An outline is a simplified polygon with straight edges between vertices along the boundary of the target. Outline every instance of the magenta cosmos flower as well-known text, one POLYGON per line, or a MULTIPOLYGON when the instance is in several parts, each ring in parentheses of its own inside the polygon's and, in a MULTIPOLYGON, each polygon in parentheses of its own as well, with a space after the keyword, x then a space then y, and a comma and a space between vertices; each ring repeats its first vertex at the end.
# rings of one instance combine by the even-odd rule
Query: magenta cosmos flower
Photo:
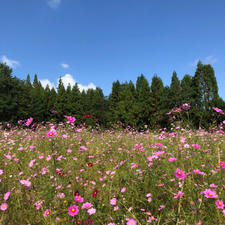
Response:
POLYGON ((127 221, 127 225, 136 225, 136 220, 132 218, 131 218, 127 221))
POLYGON ((186 174, 183 172, 185 171, 183 171, 178 168, 177 168, 174 174, 175 174, 177 178, 184 179, 186 178, 186 174))
POLYGON ((78 206, 75 205, 71 205, 68 209, 68 214, 72 216, 73 216, 77 215, 79 211, 78 206))
POLYGON ((218 196, 216 193, 216 191, 209 189, 204 189, 206 190, 200 193, 203 194, 204 194, 206 198, 217 198, 218 196))
POLYGON ((74 196, 74 200, 77 202, 83 202, 84 199, 80 196, 74 196))
POLYGON ((28 126, 33 122, 33 118, 31 116, 28 120, 27 118, 26 124, 25 122, 26 126, 28 126))
POLYGON ((222 200, 217 200, 216 202, 217 208, 222 209, 224 208, 224 204, 222 200))
POLYGON ((221 167, 225 169, 225 162, 220 161, 219 164, 221 167))
POLYGON ((9 199, 11 192, 6 192, 4 195, 4 200, 7 201, 9 199))
POLYGON ((50 216, 50 209, 46 209, 48 210, 45 210, 44 215, 44 217, 46 217, 50 216))
POLYGON ((8 208, 8 207, 7 203, 2 203, 0 207, 1 210, 4 211, 8 208))
POLYGON ((52 137, 56 135, 56 132, 52 130, 50 130, 47 134, 48 137, 52 137))
POLYGON ((69 116, 65 116, 67 119, 69 123, 71 123, 75 122, 76 118, 75 120, 75 117, 69 116))

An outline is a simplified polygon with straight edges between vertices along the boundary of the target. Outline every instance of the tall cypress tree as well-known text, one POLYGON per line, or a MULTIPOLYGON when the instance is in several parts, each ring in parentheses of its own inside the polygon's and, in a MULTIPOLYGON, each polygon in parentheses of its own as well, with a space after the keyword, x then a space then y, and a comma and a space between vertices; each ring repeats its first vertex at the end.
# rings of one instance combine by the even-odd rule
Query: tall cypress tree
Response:
POLYGON ((136 90, 135 94, 136 100, 136 114, 137 126, 141 128, 142 127, 147 124, 149 124, 150 120, 151 101, 150 88, 149 84, 147 80, 142 73, 141 76, 138 77, 136 83, 136 90))

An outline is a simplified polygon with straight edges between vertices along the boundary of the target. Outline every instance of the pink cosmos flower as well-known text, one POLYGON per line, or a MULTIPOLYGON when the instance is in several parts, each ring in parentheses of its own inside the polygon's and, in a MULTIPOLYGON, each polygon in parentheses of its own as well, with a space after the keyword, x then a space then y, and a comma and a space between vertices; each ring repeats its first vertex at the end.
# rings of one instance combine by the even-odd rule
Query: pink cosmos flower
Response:
POLYGON ((183 172, 185 171, 183 171, 178 168, 177 168, 174 174, 175 174, 177 178, 182 179, 182 180, 186 178, 186 174, 183 172))
POLYGON ((88 209, 92 207, 92 204, 88 202, 87 202, 82 205, 82 209, 88 209))
POLYGON ((36 160, 34 159, 29 162, 29 167, 32 167, 34 163, 36 160))
POLYGON ((216 107, 213 107, 213 110, 223 115, 224 115, 224 112, 222 111, 223 110, 216 107))
POLYGON ((204 189, 206 190, 200 193, 203 194, 204 194, 206 198, 217 198, 218 196, 216 193, 216 191, 209 189, 204 189))
POLYGON ((128 220, 126 225, 136 225, 137 223, 135 219, 132 218, 128 219, 128 220))
POLYGON ((44 215, 44 217, 46 217, 50 216, 50 209, 46 209, 48 210, 45 210, 44 215))
POLYGON ((200 171, 199 169, 195 169, 193 172, 200 175, 205 175, 205 173, 200 171))
POLYGON ((89 209, 87 210, 89 211, 87 211, 89 215, 95 214, 96 210, 97 209, 91 208, 89 209))
POLYGON ((11 192, 6 192, 4 195, 4 200, 7 201, 9 199, 11 192))
POLYGON ((68 121, 66 122, 71 123, 75 122, 76 118, 75 120, 75 117, 69 116, 64 116, 66 117, 68 121))
POLYGON ((184 193, 180 191, 179 190, 177 194, 174 194, 174 198, 183 197, 184 193))
POLYGON ((19 182, 24 185, 24 186, 29 187, 31 186, 31 182, 28 180, 20 180, 19 182))
POLYGON ((173 161, 177 160, 176 157, 171 157, 167 160, 170 162, 174 162, 173 161))
POLYGON ((47 134, 48 137, 52 137, 56 135, 56 132, 54 130, 50 130, 47 134))
POLYGON ((71 205, 68 209, 68 213, 70 216, 74 216, 78 214, 79 211, 78 206, 74 205, 71 205))
POLYGON ((124 193, 126 191, 126 187, 124 187, 121 189, 121 193, 124 193))
POLYGON ((58 192, 57 197, 61 199, 65 197, 65 194, 63 193, 59 193, 58 192))
POLYGON ((25 122, 26 126, 28 126, 33 122, 33 118, 31 116, 28 120, 27 118, 26 124, 25 122))
POLYGON ((7 203, 2 203, 0 207, 1 210, 4 211, 8 208, 8 207, 7 203))
POLYGON ((3 173, 3 170, 1 168, 0 170, 0 175, 4 174, 3 173))
POLYGON ((224 204, 222 200, 217 200, 216 202, 217 208, 222 209, 224 209, 224 204))
POLYGON ((77 202, 81 202, 79 203, 83 202, 84 199, 80 196, 74 196, 74 200, 77 202))
POLYGON ((117 225, 114 223, 110 223, 107 225, 117 225))
POLYGON ((111 206, 112 205, 116 205, 117 203, 117 199, 116 198, 112 198, 110 201, 111 206))
POLYGON ((192 147, 196 149, 199 149, 201 146, 198 144, 192 144, 192 147))
POLYGON ((220 161, 219 164, 221 167, 225 169, 225 162, 220 161))

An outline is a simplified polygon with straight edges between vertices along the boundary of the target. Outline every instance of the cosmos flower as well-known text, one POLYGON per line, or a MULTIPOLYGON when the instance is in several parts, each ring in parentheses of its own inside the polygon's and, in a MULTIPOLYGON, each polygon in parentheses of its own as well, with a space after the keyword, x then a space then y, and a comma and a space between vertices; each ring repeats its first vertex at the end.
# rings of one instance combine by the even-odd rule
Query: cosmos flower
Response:
POLYGON ((95 214, 96 210, 97 209, 91 208, 89 209, 87 210, 89 211, 87 211, 89 215, 95 214))
POLYGON ((136 225, 137 223, 135 219, 132 218, 128 219, 128 220, 126 225, 136 225))
POLYGON ((11 192, 6 192, 4 195, 4 200, 7 201, 9 199, 11 192))
POLYGON ((222 209, 224 209, 224 204, 222 200, 217 200, 216 202, 217 208, 222 209))
POLYGON ((0 207, 1 210, 4 211, 8 208, 8 207, 7 203, 2 203, 0 207))
POLYGON ((46 209, 48 210, 45 210, 44 215, 44 217, 46 217, 50 216, 50 209, 46 209))
POLYGON ((71 205, 68 209, 68 213, 70 216, 74 216, 78 214, 79 211, 78 206, 74 205, 71 205))
POLYGON ((210 189, 206 189, 202 192, 200 193, 203 194, 204 194, 206 198, 217 198, 218 196, 216 193, 216 191, 210 189))
POLYGON ((116 205, 117 203, 117 199, 116 198, 112 198, 110 201, 111 206, 112 205, 116 205))
POLYGON ((175 174, 177 178, 184 179, 186 178, 186 174, 183 172, 185 171, 183 171, 178 168, 177 168, 174 174, 175 174))

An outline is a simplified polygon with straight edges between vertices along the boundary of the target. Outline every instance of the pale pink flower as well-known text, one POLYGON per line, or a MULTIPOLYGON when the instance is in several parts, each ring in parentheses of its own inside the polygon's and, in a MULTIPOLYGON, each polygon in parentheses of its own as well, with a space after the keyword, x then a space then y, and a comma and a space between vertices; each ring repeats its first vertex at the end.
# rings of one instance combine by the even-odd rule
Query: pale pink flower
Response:
POLYGON ((128 220, 126 225, 136 225, 137 223, 135 219, 132 218, 128 219, 128 220))
POLYGON ((20 180, 19 182, 24 185, 24 186, 29 187, 31 186, 31 182, 28 180, 20 180))
POLYGON ((4 211, 8 208, 8 207, 7 203, 2 203, 0 207, 1 210, 4 211))
POLYGON ((92 204, 88 202, 87 202, 82 205, 82 209, 88 209, 92 207, 92 204))
POLYGON ((116 198, 112 198, 110 201, 111 206, 112 205, 116 205, 117 203, 117 199, 116 198))
POLYGON ((126 191, 126 187, 123 187, 121 190, 122 194, 123 193, 126 191))
POLYGON ((96 210, 97 209, 91 208, 89 209, 87 210, 89 211, 87 211, 89 215, 95 214, 96 210))

